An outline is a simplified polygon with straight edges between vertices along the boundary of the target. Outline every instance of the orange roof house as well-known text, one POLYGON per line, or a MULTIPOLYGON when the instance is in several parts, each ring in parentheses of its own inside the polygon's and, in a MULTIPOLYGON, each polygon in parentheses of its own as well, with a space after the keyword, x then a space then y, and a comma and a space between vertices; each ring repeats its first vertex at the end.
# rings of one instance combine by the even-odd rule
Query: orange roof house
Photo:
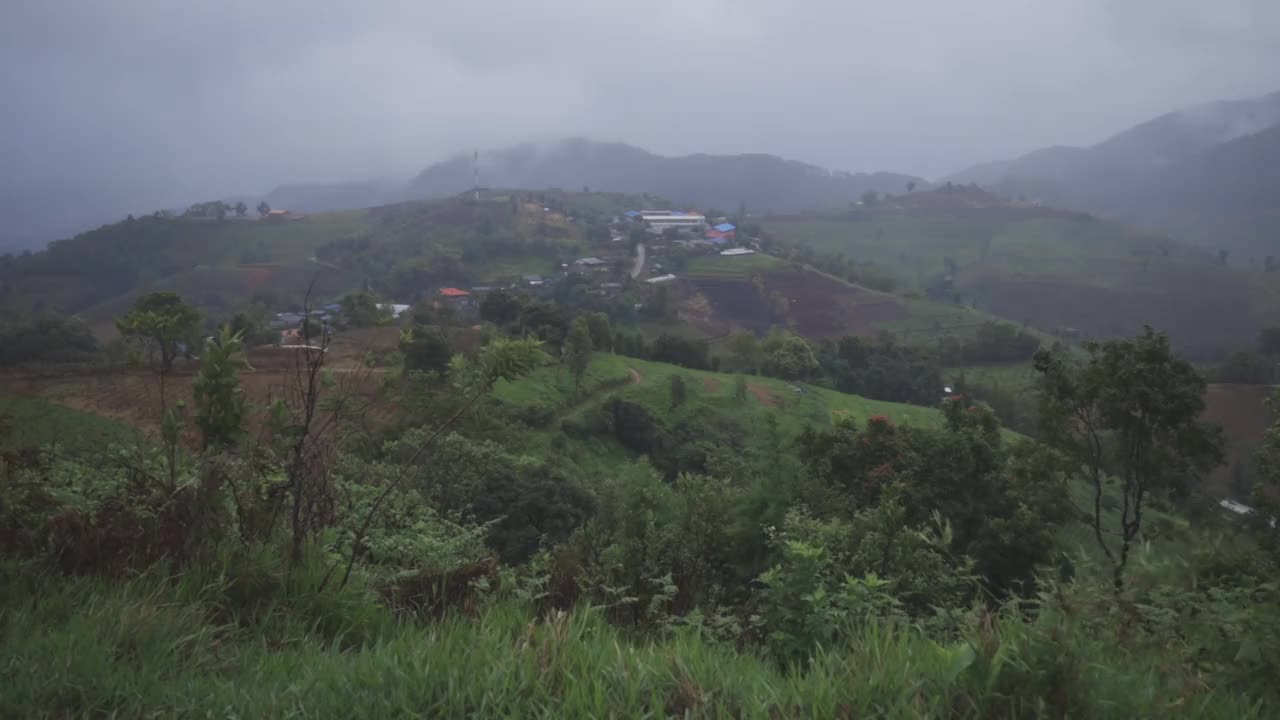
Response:
POLYGON ((467 291, 451 287, 448 287, 439 289, 439 294, 444 297, 453 298, 466 297, 471 294, 467 291))

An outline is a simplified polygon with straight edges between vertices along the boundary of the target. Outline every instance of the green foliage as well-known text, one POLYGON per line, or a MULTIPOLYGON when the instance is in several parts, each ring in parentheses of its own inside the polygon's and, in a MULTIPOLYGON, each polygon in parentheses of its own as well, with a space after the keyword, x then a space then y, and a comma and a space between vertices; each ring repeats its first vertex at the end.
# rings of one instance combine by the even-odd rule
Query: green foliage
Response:
POLYGON ((670 379, 670 407, 673 409, 678 407, 686 401, 688 397, 688 391, 686 383, 683 377, 677 374, 673 374, 670 379))
POLYGON ((758 581, 760 585, 759 614, 751 619, 764 637, 765 644, 776 658, 787 663, 803 661, 821 647, 831 647, 841 635, 852 635, 872 624, 881 624, 901 616, 898 600, 886 591, 887 583, 872 573, 860 578, 848 577, 839 582, 833 576, 832 564, 825 549, 794 540, 785 540, 780 543, 780 563, 761 575, 758 581))
POLYGON ((193 383, 193 390, 196 413, 196 424, 201 429, 203 447, 224 450, 236 444, 246 431, 247 402, 239 381, 239 373, 245 366, 242 337, 223 325, 218 336, 206 343, 200 362, 200 367, 193 383))
POLYGON ((75 318, 66 318, 55 315, 43 315, 27 321, 12 323, 0 323, 0 368, 25 363, 51 364, 95 360, 102 355, 97 339, 83 322, 75 318))
POLYGON ((116 320, 116 328, 127 341, 158 362, 158 371, 167 374, 182 347, 193 344, 200 317, 198 312, 184 302, 177 294, 166 292, 157 292, 144 295, 138 299, 128 313, 116 320))
POLYGON ((1061 348, 1037 353, 1034 366, 1041 375, 1039 387, 1046 436, 1078 463, 1095 492, 1093 523, 1097 542, 1112 564, 1115 587, 1121 589, 1131 546, 1142 529, 1143 512, 1150 499, 1186 494, 1190 484, 1223 460, 1222 430, 1199 421, 1204 408, 1205 381, 1195 368, 1172 352, 1167 337, 1148 328, 1137 338, 1086 344, 1087 360, 1080 362, 1061 348), (1118 528, 1102 527, 1101 502, 1108 473, 1117 474, 1123 506, 1118 528), (1119 550, 1115 552, 1103 534, 1119 537, 1119 550))
POLYGON ((764 355, 763 369, 766 374, 791 380, 806 380, 818 367, 818 362, 811 345, 802 337, 789 334, 775 334, 766 339, 761 348, 764 355))
POLYGON ((949 336, 940 339, 938 349, 939 360, 945 365, 956 365, 992 363, 1017 363, 1029 361, 1042 344, 1035 334, 1009 324, 1000 322, 986 322, 981 325, 970 340, 949 336))
POLYGON ((74 456, 100 454, 105 447, 135 440, 139 435, 133 428, 99 415, 72 409, 44 399, 16 396, 0 396, 0 452, 21 453, 45 449, 74 456))
POLYGON ((651 348, 649 357, 656 361, 669 363, 692 369, 709 369, 710 365, 708 344, 704 340, 700 340, 681 337, 664 333, 656 338, 651 348))
POLYGON ((416 324, 413 328, 402 332, 399 346, 404 358, 404 367, 406 371, 418 371, 442 378, 448 373, 453 353, 448 339, 440 329, 416 324))
POLYGON ((590 363, 593 350, 592 338, 587 320, 584 316, 574 320, 563 348, 563 360, 575 382, 575 391, 580 390, 581 381, 590 363))
POLYGON ((602 352, 613 352, 613 334, 608 314, 601 312, 590 312, 585 315, 592 343, 593 349, 602 352))
POLYGON ((344 322, 353 327, 365 327, 386 324, 392 320, 392 312, 389 308, 380 307, 379 299, 371 293, 365 292, 358 292, 344 295, 340 302, 344 322))
POLYGON ((481 318, 488 322, 492 322, 500 327, 505 327, 515 322, 520 317, 522 306, 520 300, 517 296, 504 289, 497 289, 487 294, 480 303, 479 312, 481 318))

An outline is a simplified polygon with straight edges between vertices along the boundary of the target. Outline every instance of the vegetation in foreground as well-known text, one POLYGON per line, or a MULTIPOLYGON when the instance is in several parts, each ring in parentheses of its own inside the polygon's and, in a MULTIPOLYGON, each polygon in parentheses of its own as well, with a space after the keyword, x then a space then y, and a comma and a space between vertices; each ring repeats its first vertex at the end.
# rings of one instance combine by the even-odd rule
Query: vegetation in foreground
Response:
MULTIPOLYGON (((4 454, 0 468, 0 661, 5 715, 501 716, 904 717, 1267 717, 1276 712, 1280 638, 1276 531, 1268 486, 1258 488, 1258 511, 1236 526, 1222 522, 1196 495, 1198 477, 1222 455, 1220 437, 1200 422, 1205 381, 1159 334, 1036 354, 1042 442, 1005 433, 989 407, 949 397, 921 423, 859 413, 875 403, 773 380, 619 359, 607 352, 613 336, 596 316, 580 315, 546 341, 528 339, 517 311, 474 350, 451 357, 446 338, 419 324, 402 336, 402 381, 386 383, 405 409, 400 422, 366 432, 314 348, 300 349, 292 384, 267 408, 252 408, 238 382, 239 335, 227 329, 203 348, 191 409, 164 404, 158 435, 147 442, 108 441, 92 461, 53 448, 4 454), (1085 554, 1069 541, 1081 527, 1097 549, 1085 554), (247 433, 250 414, 259 410, 263 427, 247 433), (184 446, 189 421, 200 442, 184 446), (803 408, 826 407, 821 423, 803 408)), ((168 301, 139 303, 121 323, 135 358, 165 383, 189 309, 168 301)), ((781 337, 764 356, 785 374, 818 365, 808 345, 781 337)), ((1264 477, 1275 483, 1280 438, 1269 437, 1258 460, 1264 477)))

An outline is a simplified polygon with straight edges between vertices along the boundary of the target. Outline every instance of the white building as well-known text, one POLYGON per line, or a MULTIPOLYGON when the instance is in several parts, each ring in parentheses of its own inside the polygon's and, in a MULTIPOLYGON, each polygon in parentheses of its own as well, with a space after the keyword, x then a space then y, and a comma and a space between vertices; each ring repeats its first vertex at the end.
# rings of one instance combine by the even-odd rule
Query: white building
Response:
POLYGON ((751 249, 738 247, 740 248, 733 248, 722 251, 719 254, 723 256, 736 256, 754 254, 755 251, 751 249))
POLYGON ((656 284, 674 281, 677 277, 672 274, 668 274, 650 278, 645 281, 650 284, 656 284))
POLYGON ((661 210, 642 210, 640 214, 640 219, 653 230, 660 232, 668 228, 699 230, 704 229, 707 224, 705 215, 677 211, 661 210))

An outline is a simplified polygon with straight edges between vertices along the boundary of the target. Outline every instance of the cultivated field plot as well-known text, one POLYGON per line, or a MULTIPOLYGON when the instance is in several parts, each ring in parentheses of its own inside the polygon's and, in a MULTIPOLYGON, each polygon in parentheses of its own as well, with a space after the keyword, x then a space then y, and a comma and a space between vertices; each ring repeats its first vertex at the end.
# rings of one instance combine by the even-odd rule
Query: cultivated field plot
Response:
POLYGON ((1252 485, 1255 456, 1265 431, 1274 420, 1265 402, 1275 390, 1271 385, 1226 385, 1209 385, 1203 419, 1221 425, 1227 438, 1226 463, 1214 471, 1210 479, 1215 491, 1224 495, 1235 494, 1240 497, 1252 485), (1247 486, 1243 488, 1233 486, 1238 484, 1247 486))
MULTIPOLYGON (((157 375, 147 370, 118 364, 114 366, 69 366, 0 372, 0 398, 12 398, 19 408, 24 400, 40 400, 136 428, 152 436, 158 434, 161 416, 161 384, 157 375)), ((398 327, 361 329, 335 340, 325 361, 323 397, 345 399, 343 408, 334 410, 349 431, 373 430, 392 419, 398 410, 383 390, 387 371, 365 366, 365 356, 394 348, 398 327)), ((264 408, 278 400, 293 404, 305 380, 305 351, 267 347, 249 350, 247 367, 240 375, 241 386, 253 407, 264 408)), ((180 360, 165 380, 163 389, 165 404, 185 403, 187 415, 191 414, 196 363, 180 360)), ((195 425, 188 416, 187 442, 194 444, 197 440, 195 425)), ((253 430, 260 428, 264 419, 260 414, 252 419, 253 430)))
POLYGON ((768 293, 779 292, 789 300, 788 322, 799 334, 816 338, 850 335, 872 336, 882 325, 909 317, 910 311, 896 298, 890 295, 857 288, 824 275, 808 271, 784 271, 765 274, 764 281, 768 293))

